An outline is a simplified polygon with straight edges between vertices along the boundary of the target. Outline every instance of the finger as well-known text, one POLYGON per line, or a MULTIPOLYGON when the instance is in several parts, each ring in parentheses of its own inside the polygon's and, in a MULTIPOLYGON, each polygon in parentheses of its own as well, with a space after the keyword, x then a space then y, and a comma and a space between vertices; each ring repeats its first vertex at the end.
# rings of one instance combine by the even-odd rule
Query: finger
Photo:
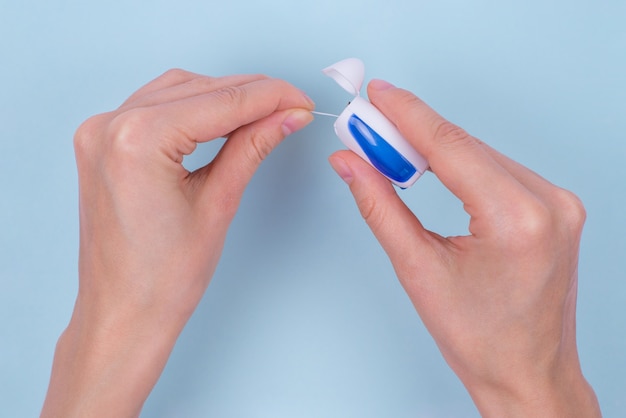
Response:
POLYGON ((580 222, 584 222, 586 215, 584 207, 581 201, 574 193, 553 184, 535 172, 485 144, 482 145, 492 157, 514 177, 544 203, 546 207, 550 208, 556 216, 554 220, 558 223, 567 227, 573 227, 574 232, 579 230, 580 222))
POLYGON ((179 83, 170 85, 164 85, 159 88, 152 89, 123 105, 121 109, 128 110, 133 108, 153 106, 166 103, 173 102, 200 95, 231 86, 241 86, 248 83, 269 78, 267 76, 259 75, 229 75, 231 76, 219 77, 197 76, 185 80, 179 83))
POLYGON ((437 268, 437 260, 445 253, 444 248, 445 243, 443 238, 424 229, 420 222, 400 198, 391 183, 368 164, 351 151, 339 151, 332 155, 329 160, 333 168, 348 184, 362 216, 390 258, 398 275, 401 279, 409 277, 408 272, 420 272, 424 269, 430 269, 437 268))
POLYGON ((313 116, 308 109, 288 109, 275 112, 271 115, 235 130, 228 138, 221 150, 210 165, 192 174, 192 181, 198 182, 198 199, 202 200, 203 204, 218 205, 217 211, 232 216, 247 185, 261 163, 278 144, 288 135, 303 128, 313 120, 313 116))
POLYGON ((495 216, 517 211, 516 205, 518 201, 528 196, 528 191, 486 151, 481 142, 439 115, 425 103, 409 92, 392 86, 380 80, 375 80, 368 86, 368 93, 371 100, 398 128, 407 139, 428 161, 432 170, 448 189, 462 201, 466 210, 473 219, 475 227, 480 218, 491 218, 495 216))
POLYGON ((201 75, 180 69, 170 69, 158 77, 143 86, 132 94, 121 106, 123 107, 136 100, 155 91, 161 90, 171 86, 184 83, 201 75))
POLYGON ((543 196, 549 196, 555 187, 553 184, 535 172, 515 161, 491 147, 486 143, 482 143, 483 147, 492 158, 512 175, 519 182, 532 191, 543 196))
POLYGON ((237 86, 227 86, 208 93, 147 107, 132 108, 115 115, 109 126, 109 134, 127 149, 132 145, 133 154, 146 156, 151 153, 158 153, 178 164, 182 162, 183 156, 193 152, 198 142, 205 142, 232 132, 238 128, 268 116, 278 110, 297 108, 314 109, 314 104, 304 93, 287 82, 277 79, 264 79, 237 86))
POLYGON ((242 126, 247 125, 257 120, 265 118, 278 110, 297 108, 312 110, 314 106, 310 99, 302 92, 287 82, 276 79, 268 79, 255 81, 239 86, 227 86, 209 93, 151 107, 150 117, 151 123, 161 131, 165 140, 160 142, 165 146, 171 145, 184 147, 177 152, 189 150, 189 144, 181 144, 181 135, 193 143, 204 142, 223 136, 242 126), (173 144, 167 144, 169 138, 173 144))

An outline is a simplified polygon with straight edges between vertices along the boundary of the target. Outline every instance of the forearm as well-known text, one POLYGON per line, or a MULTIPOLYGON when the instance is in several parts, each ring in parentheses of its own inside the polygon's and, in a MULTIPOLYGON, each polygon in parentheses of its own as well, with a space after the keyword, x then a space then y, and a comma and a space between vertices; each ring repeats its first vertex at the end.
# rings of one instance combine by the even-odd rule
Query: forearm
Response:
POLYGON ((142 406, 161 373, 182 327, 156 321, 153 313, 139 312, 129 309, 122 309, 111 314, 82 308, 78 302, 69 325, 59 339, 55 353, 50 384, 41 417, 96 417, 101 416, 134 417, 139 415, 142 406))

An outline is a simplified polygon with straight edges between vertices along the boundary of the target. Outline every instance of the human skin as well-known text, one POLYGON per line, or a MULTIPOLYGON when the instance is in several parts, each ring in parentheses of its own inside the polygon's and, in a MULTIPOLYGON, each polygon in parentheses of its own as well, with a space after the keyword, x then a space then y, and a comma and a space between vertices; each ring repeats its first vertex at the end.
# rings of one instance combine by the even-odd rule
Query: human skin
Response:
POLYGON ((304 93, 284 81, 253 75, 213 78, 173 69, 137 91, 117 110, 90 118, 77 131, 74 142, 79 176, 80 228, 79 291, 70 323, 58 341, 49 388, 42 412, 42 417, 137 417, 144 402, 159 377, 178 336, 206 289, 219 259, 226 233, 247 183, 265 156, 287 135, 301 128, 312 120, 313 103, 304 93), (198 144, 222 136, 229 136, 215 159, 204 167, 190 174, 181 164, 184 155, 190 154, 198 144))
MULTIPOLYGON (((42 412, 42 417, 136 417, 161 373, 178 336, 205 291, 219 259, 225 236, 244 190, 259 164, 285 136, 307 125, 314 105, 301 91, 283 81, 255 75, 212 78, 177 70, 168 72, 134 93, 118 110, 92 117, 76 131, 75 146, 80 188, 80 235, 79 290, 72 318, 57 344, 49 389, 42 412), (222 136, 229 137, 214 160, 191 174, 181 164, 184 155, 192 153, 198 143, 222 136)), ((330 157, 331 164, 347 182, 366 221, 387 252, 406 291, 451 367, 459 375, 483 416, 599 416, 596 398, 580 371, 575 338, 575 311, 578 245, 585 212, 577 197, 556 187, 451 125, 412 95, 378 80, 369 85, 369 97, 429 161, 433 172, 462 201, 471 217, 469 236, 444 238, 424 229, 385 179, 353 153, 344 150, 330 157)))
POLYGON ((400 199, 393 186, 364 161, 349 151, 340 151, 330 157, 331 165, 348 184, 363 217, 387 253, 404 288, 447 362, 464 384, 483 417, 595 417, 601 415, 594 392, 582 374, 576 344, 576 306, 579 244, 585 217, 584 207, 575 195, 550 183, 535 173, 503 155, 443 118, 412 94, 380 80, 373 80, 368 87, 368 97, 399 129, 409 141, 429 162, 431 170, 449 190, 461 200, 470 218, 468 236, 444 237, 426 229, 400 199))

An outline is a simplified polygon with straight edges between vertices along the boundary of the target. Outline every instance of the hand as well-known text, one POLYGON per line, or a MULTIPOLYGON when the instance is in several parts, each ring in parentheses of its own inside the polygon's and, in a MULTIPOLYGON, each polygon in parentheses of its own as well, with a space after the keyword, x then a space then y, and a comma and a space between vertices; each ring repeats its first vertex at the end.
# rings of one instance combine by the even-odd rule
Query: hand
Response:
POLYGON ((601 416, 593 391, 582 376, 576 347, 575 318, 579 242, 585 217, 584 207, 575 195, 553 185, 528 169, 501 154, 444 119, 413 95, 376 79, 368 87, 369 98, 399 129, 412 144, 429 162, 432 172, 462 201, 470 219, 468 236, 444 237, 425 229, 399 198, 391 184, 365 162, 349 151, 340 151, 329 158, 333 167, 349 185, 361 213, 390 258, 399 279, 447 362, 463 382, 483 416, 505 417, 552 416, 601 416))
POLYGON ((72 319, 57 346, 50 385, 42 416, 136 416, 161 372, 177 337, 203 295, 217 264, 227 231, 245 188, 260 163, 285 136, 303 127, 312 120, 313 103, 299 90, 283 81, 255 75, 245 75, 213 78, 173 69, 135 92, 118 110, 91 118, 80 127, 74 139, 80 186, 80 238, 79 291, 72 319), (193 152, 198 142, 205 142, 221 136, 229 137, 213 162, 194 172, 188 172, 182 165, 183 156, 193 152))

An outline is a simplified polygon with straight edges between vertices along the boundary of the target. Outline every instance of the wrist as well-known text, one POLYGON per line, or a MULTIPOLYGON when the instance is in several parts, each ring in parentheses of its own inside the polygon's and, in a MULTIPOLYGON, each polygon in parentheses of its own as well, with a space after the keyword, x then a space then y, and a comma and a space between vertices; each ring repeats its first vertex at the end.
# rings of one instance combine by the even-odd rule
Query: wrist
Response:
POLYGON ((182 326, 174 326, 170 321, 160 321, 150 313, 127 309, 100 311, 95 307, 86 305, 78 300, 70 323, 59 339, 55 352, 50 385, 41 416, 65 416, 69 417, 106 415, 123 417, 138 416, 142 406, 159 377, 167 361, 182 326))
POLYGON ((466 386, 476 405, 483 417, 524 417, 541 415, 543 417, 601 417, 601 411, 595 393, 584 377, 577 362, 569 367, 561 368, 559 372, 552 375, 532 378, 525 377, 507 384, 474 384, 466 386))

